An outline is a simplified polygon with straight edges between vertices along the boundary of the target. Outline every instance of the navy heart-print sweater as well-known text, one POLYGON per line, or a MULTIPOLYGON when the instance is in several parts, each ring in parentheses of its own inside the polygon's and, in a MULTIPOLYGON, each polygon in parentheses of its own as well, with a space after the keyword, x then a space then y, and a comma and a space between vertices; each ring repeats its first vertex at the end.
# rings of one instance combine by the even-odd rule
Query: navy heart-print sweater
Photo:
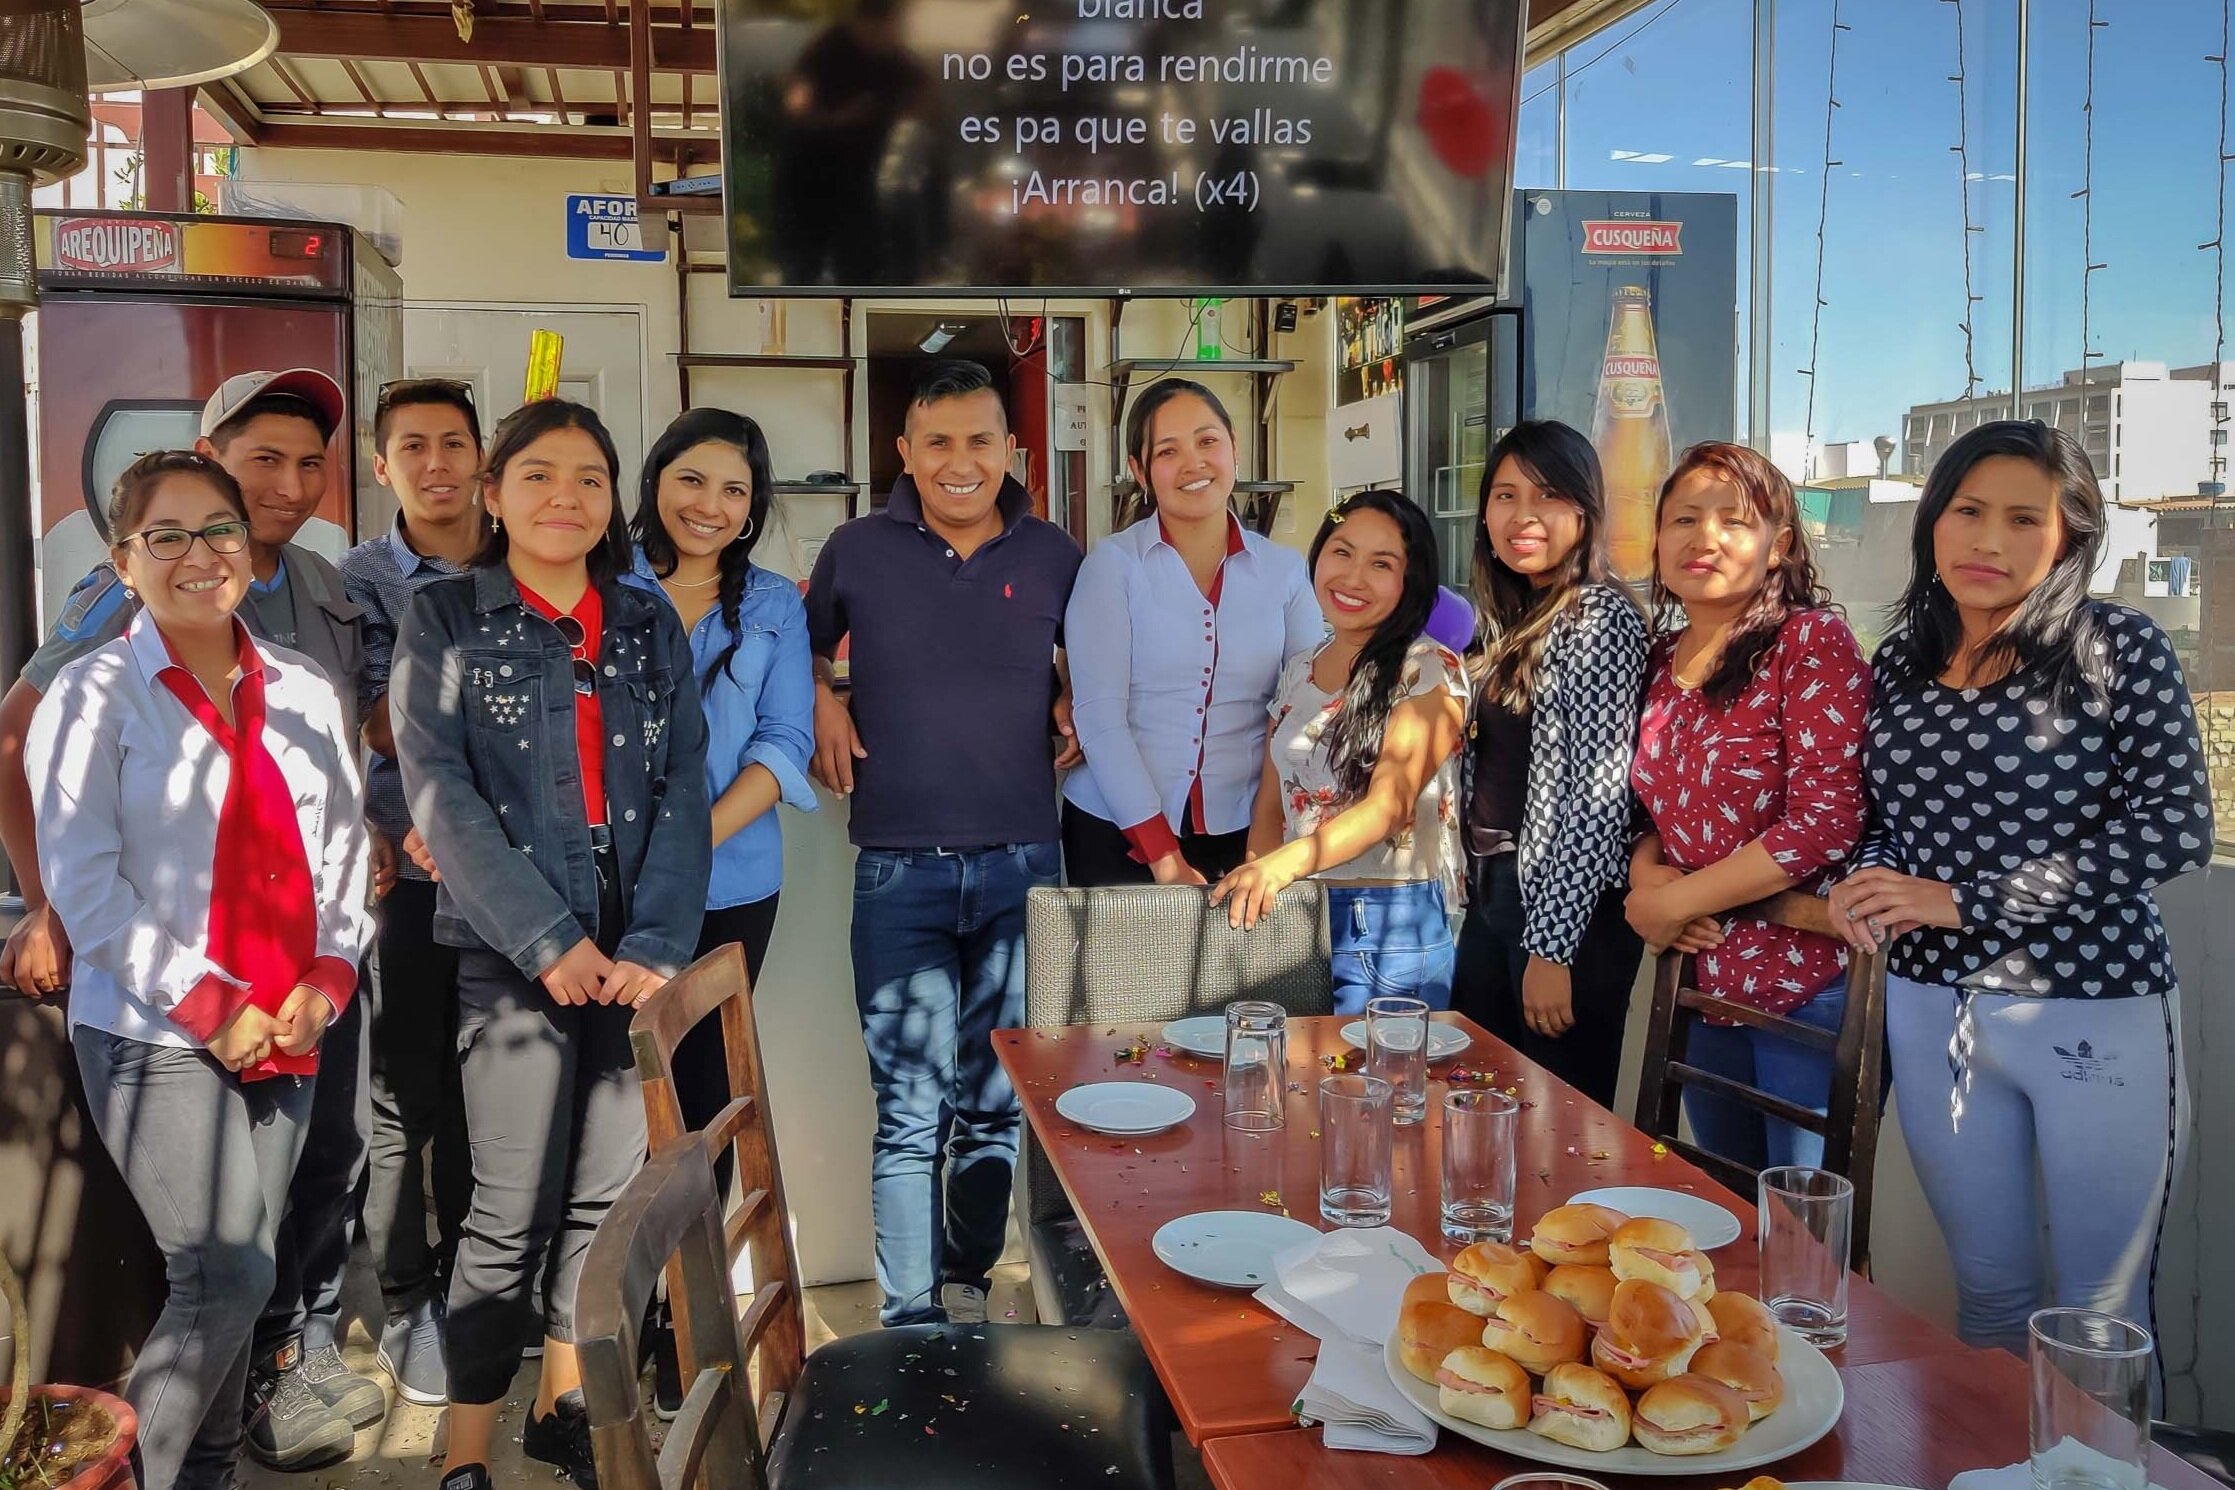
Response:
POLYGON ((1973 690, 1896 682, 1881 647, 1875 671, 1864 762, 1872 819, 1855 867, 1881 866, 1954 886, 1963 928, 1920 928, 1894 942, 1888 968, 1896 977, 1979 992, 2054 997, 2167 995, 2176 987, 2171 955, 2151 888, 2210 860, 2213 826, 2207 767, 2189 694, 2170 642, 2153 621, 2128 607, 2092 600, 2103 632, 2097 661, 2109 678, 2108 691, 2059 707, 2039 681, 2023 678, 1973 690))

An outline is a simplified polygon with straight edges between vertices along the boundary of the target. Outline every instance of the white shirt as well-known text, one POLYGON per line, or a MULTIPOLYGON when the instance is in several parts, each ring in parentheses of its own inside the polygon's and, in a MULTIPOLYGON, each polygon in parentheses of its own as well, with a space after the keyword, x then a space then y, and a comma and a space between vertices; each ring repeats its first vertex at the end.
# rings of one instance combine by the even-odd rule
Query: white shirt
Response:
POLYGON ((1161 815, 1175 834, 1189 827, 1187 804, 1200 770, 1206 833, 1228 833, 1248 828, 1264 760, 1267 714, 1284 662, 1319 645, 1326 629, 1301 555, 1234 524, 1241 543, 1226 557, 1215 612, 1153 515, 1097 543, 1081 564, 1069 602, 1063 631, 1072 684, 1074 723, 1087 764, 1067 777, 1063 795, 1079 808, 1127 829, 1161 815))
MULTIPOLYGON (((224 749, 158 677, 172 662, 160 630, 143 610, 123 635, 64 668, 34 713, 24 748, 38 834, 40 879, 74 947, 70 1022, 157 1046, 200 1048, 168 1015, 209 974, 240 982, 205 955, 217 830, 232 768, 224 749)), ((357 964, 370 942, 369 855, 360 781, 335 688, 307 657, 262 642, 266 715, 263 742, 293 792, 315 894, 318 954, 357 964)))

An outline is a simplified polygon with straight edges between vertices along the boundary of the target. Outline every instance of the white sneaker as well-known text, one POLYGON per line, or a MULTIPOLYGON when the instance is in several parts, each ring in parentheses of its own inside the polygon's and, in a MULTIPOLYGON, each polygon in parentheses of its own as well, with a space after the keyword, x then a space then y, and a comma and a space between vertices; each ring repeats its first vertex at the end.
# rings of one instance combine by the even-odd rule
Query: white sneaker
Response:
POLYGON ((988 1304, 986 1291, 969 1285, 947 1284, 940 1289, 940 1303, 949 1323, 959 1325, 983 1325, 988 1321, 988 1304))

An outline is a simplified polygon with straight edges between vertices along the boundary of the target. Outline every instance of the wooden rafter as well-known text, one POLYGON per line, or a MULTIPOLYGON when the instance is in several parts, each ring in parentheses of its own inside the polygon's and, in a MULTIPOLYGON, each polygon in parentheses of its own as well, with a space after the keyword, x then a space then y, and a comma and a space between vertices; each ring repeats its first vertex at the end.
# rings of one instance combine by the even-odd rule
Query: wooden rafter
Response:
MULTIPOLYGON (((300 57, 571 68, 593 70, 627 66, 630 28, 624 29, 579 6, 545 5, 546 20, 484 15, 476 21, 470 43, 460 38, 450 15, 310 9, 299 0, 267 7, 281 31, 278 52, 300 57)), ((713 73, 717 65, 712 28, 699 27, 686 31, 674 25, 650 26, 648 13, 644 22, 654 71, 713 73)))
POLYGON ((490 103, 493 116, 499 119, 505 118, 506 104, 504 96, 489 66, 483 65, 476 68, 482 81, 490 103))
POLYGON ((546 81, 562 125, 572 124, 572 116, 561 87, 557 69, 545 69, 546 81))
POLYGON ((342 59, 340 65, 358 91, 364 103, 373 108, 376 114, 384 117, 387 106, 376 98, 361 71, 353 61, 342 59))
POLYGON ((301 84, 279 56, 275 55, 267 59, 270 67, 292 94, 314 115, 322 112, 320 104, 301 84))
POLYGON ((263 143, 264 124, 258 107, 229 79, 201 85, 200 103, 227 131, 237 143, 255 145, 263 143))
POLYGON ((413 61, 406 64, 411 74, 418 84, 427 104, 434 109, 439 118, 445 119, 449 117, 447 106, 441 100, 432 88, 429 80, 418 62, 413 61))

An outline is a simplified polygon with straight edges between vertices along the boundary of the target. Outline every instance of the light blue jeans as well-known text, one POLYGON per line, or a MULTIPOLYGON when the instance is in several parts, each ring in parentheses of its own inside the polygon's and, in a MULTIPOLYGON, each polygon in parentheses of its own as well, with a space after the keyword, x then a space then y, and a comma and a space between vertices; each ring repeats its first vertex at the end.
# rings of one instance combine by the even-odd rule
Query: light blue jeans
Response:
POLYGON ((1953 1110, 1952 1050, 1958 1034, 1959 990, 1888 978, 1887 1036, 1901 1126, 1918 1178, 1950 1250, 1958 1287, 1958 1333, 1969 1344, 2024 1351, 2030 1314, 2050 1304, 2104 1310, 2154 1330, 2152 1291, 2163 1209, 2187 1139, 2189 1108, 2174 1001, 2162 996, 2057 999, 1973 993, 1960 1116, 1953 1110), (2046 1205, 2047 1255, 2042 1246, 2042 1205, 2046 1205))
MULTIPOLYGON (((1826 1112, 1833 1069, 1833 1055, 1744 1025, 1712 1025, 1695 1018, 1687 1035, 1686 1063, 1745 1084, 1821 1114, 1826 1112)), ((1825 1149, 1824 1137, 1708 1091, 1686 1088, 1682 1102, 1696 1141, 1706 1150, 1754 1169, 1791 1165, 1821 1167, 1825 1149)), ((1845 1015, 1846 985, 1842 978, 1787 1017, 1816 1028, 1837 1031, 1845 1015)))
POLYGON ((1423 999, 1433 1010, 1450 1008, 1455 946, 1440 884, 1425 881, 1399 884, 1327 888, 1326 905, 1331 935, 1334 1013, 1346 1016, 1362 1014, 1370 997, 1409 996, 1423 999))

